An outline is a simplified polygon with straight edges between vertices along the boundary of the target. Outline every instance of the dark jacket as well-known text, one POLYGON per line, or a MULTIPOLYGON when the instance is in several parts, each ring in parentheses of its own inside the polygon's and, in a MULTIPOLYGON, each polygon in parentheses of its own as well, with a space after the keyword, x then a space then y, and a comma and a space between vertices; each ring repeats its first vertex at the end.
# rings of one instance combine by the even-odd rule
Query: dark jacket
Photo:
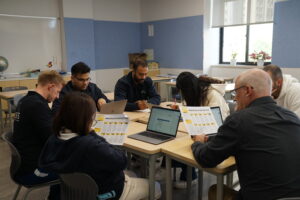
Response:
MULTIPOLYGON (((106 100, 106 102, 110 102, 110 101, 103 93, 100 88, 98 88, 96 84, 90 82, 86 90, 80 91, 92 97, 96 104, 96 106, 98 101, 101 97, 102 98, 106 100)), ((59 95, 59 99, 56 99, 53 103, 53 107, 52 109, 55 114, 59 109, 61 103, 65 95, 71 92, 78 91, 72 86, 72 82, 70 80, 62 89, 59 95)))
POLYGON ((300 120, 294 113, 277 105, 271 97, 262 97, 252 102, 248 107, 229 116, 224 123, 219 129, 217 135, 206 143, 195 142, 192 146, 193 153, 195 158, 202 167, 213 167, 215 166, 230 156, 235 156, 241 189, 239 193, 242 200, 272 200, 284 197, 300 196, 300 161, 299 157, 300 153, 300 120))
POLYGON ((20 169, 17 174, 22 175, 29 174, 34 172, 38 165, 38 159, 43 147, 47 140, 49 136, 53 134, 52 127, 52 115, 51 110, 46 99, 36 92, 30 90, 27 95, 20 100, 17 106, 16 111, 16 115, 14 123, 14 130, 12 139, 14 144, 18 150, 21 156, 21 164, 20 169))
POLYGON ((114 199, 118 199, 122 193, 124 185, 124 175, 123 171, 127 165, 127 159, 125 153, 121 150, 106 142, 106 140, 92 131, 92 132, 84 136, 77 136, 67 140, 63 140, 54 135, 49 138, 41 154, 40 161, 40 167, 48 171, 59 173, 70 173, 79 172, 88 174, 95 180, 99 188, 99 194, 110 192, 114 190, 118 196, 114 199))
POLYGON ((135 102, 139 100, 146 100, 150 103, 152 104, 159 105, 161 100, 160 95, 157 93, 152 80, 150 77, 146 77, 146 78, 143 83, 139 84, 135 83, 132 76, 132 72, 129 72, 128 74, 119 79, 115 87, 114 96, 114 100, 116 101, 126 99, 128 100, 127 103, 125 110, 128 111, 138 110, 139 109, 135 102))

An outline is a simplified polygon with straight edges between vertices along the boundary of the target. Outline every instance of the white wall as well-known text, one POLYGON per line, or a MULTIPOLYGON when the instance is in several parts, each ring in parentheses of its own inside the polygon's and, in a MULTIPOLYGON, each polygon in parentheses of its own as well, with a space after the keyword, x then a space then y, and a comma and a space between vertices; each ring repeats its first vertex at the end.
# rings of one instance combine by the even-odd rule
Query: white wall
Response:
POLYGON ((114 90, 115 85, 119 78, 120 78, 124 75, 122 71, 126 68, 119 68, 117 69, 112 69, 98 70, 94 70, 95 75, 96 79, 95 83, 103 90, 107 91, 108 90, 113 92, 114 90))
POLYGON ((177 18, 184 17, 202 15, 203 13, 203 0, 141 0, 141 22, 150 21, 177 18))
POLYGON ((57 8, 58 4, 58 0, 46 0, 48 1, 42 0, 1 0, 0 3, 0 14, 22 15, 33 16, 57 17, 58 17, 59 13, 57 8))
POLYGON ((210 70, 210 66, 213 65, 219 64, 219 29, 217 28, 211 28, 211 0, 204 0, 204 25, 203 30, 204 34, 203 37, 204 37, 203 41, 204 45, 203 54, 203 73, 208 74, 210 70))
POLYGON ((130 22, 140 22, 140 0, 94 0, 93 3, 93 7, 94 19, 97 20, 113 21, 130 22))
POLYGON ((63 2, 63 7, 64 17, 73 18, 94 19, 93 18, 93 0, 62 0, 63 2))

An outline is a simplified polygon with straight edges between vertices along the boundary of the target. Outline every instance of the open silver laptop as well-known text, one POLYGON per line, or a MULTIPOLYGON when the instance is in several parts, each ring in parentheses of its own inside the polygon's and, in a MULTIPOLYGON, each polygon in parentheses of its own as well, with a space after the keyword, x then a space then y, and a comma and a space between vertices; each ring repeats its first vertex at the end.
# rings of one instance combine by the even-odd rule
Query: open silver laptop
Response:
POLYGON ((128 100, 122 100, 118 101, 115 101, 105 104, 102 105, 100 110, 100 114, 122 114, 124 112, 127 101, 128 100))
MULTIPOLYGON (((211 110, 213 115, 214 115, 214 117, 219 128, 223 123, 223 120, 221 111, 219 106, 215 106, 217 107, 210 107, 211 110)), ((217 133, 211 133, 213 134, 208 134, 211 136, 215 135, 217 133)))
POLYGON ((152 106, 151 113, 148 122, 147 126, 147 130, 142 132, 138 133, 128 136, 130 138, 142 141, 153 144, 159 144, 173 139, 177 137, 176 136, 181 115, 179 110, 175 110, 159 107, 152 106))

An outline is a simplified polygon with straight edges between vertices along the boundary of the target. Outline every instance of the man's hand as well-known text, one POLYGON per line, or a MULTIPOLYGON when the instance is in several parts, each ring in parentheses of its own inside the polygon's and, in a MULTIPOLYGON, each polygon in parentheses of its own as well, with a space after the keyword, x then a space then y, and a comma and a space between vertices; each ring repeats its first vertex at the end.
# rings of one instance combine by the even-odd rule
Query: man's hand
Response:
POLYGON ((148 108, 147 103, 147 101, 143 100, 138 100, 140 101, 136 101, 137 107, 138 105, 139 110, 143 110, 148 108))
POLYGON ((193 135, 192 138, 195 142, 198 141, 202 143, 203 143, 207 142, 208 138, 208 136, 204 134, 199 134, 201 135, 193 135))
POLYGON ((98 99, 97 105, 100 111, 101 106, 104 104, 106 104, 106 100, 102 98, 98 99))

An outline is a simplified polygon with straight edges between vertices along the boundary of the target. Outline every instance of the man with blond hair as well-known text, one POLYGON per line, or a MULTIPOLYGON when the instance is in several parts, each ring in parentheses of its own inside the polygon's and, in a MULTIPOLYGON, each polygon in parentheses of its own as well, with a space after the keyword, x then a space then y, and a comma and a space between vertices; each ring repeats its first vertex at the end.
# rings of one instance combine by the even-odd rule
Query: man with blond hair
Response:
MULTIPOLYGON (((198 163, 203 167, 214 167, 230 156, 235 156, 240 185, 240 191, 238 192, 228 188, 224 189, 224 199, 263 200, 270 200, 288 197, 293 197, 300 196, 300 161, 298 158, 300 154, 300 120, 294 113, 277 105, 271 96, 272 81, 268 74, 262 70, 258 69, 253 69, 245 72, 238 76, 235 81, 235 88, 232 92, 237 102, 237 112, 227 117, 223 125, 220 127, 216 136, 211 138, 204 135, 195 136, 192 148, 194 156, 198 163)), ((216 195, 215 192, 216 186, 211 186, 209 193, 209 199, 215 199, 216 195)))
MULTIPOLYGON (((58 97, 64 83, 63 79, 56 71, 47 71, 39 74, 37 87, 35 91, 29 91, 27 95, 20 100, 16 109, 16 115, 14 123, 13 142, 21 156, 21 165, 16 175, 15 179, 20 183, 24 185, 33 185, 57 179, 57 174, 48 173, 39 168, 38 167, 38 160, 43 147, 49 136, 53 133, 52 128, 52 112, 48 104, 52 102, 58 97)), ((58 199, 54 196, 58 194, 55 188, 51 187, 50 192, 49 199, 58 199)))

